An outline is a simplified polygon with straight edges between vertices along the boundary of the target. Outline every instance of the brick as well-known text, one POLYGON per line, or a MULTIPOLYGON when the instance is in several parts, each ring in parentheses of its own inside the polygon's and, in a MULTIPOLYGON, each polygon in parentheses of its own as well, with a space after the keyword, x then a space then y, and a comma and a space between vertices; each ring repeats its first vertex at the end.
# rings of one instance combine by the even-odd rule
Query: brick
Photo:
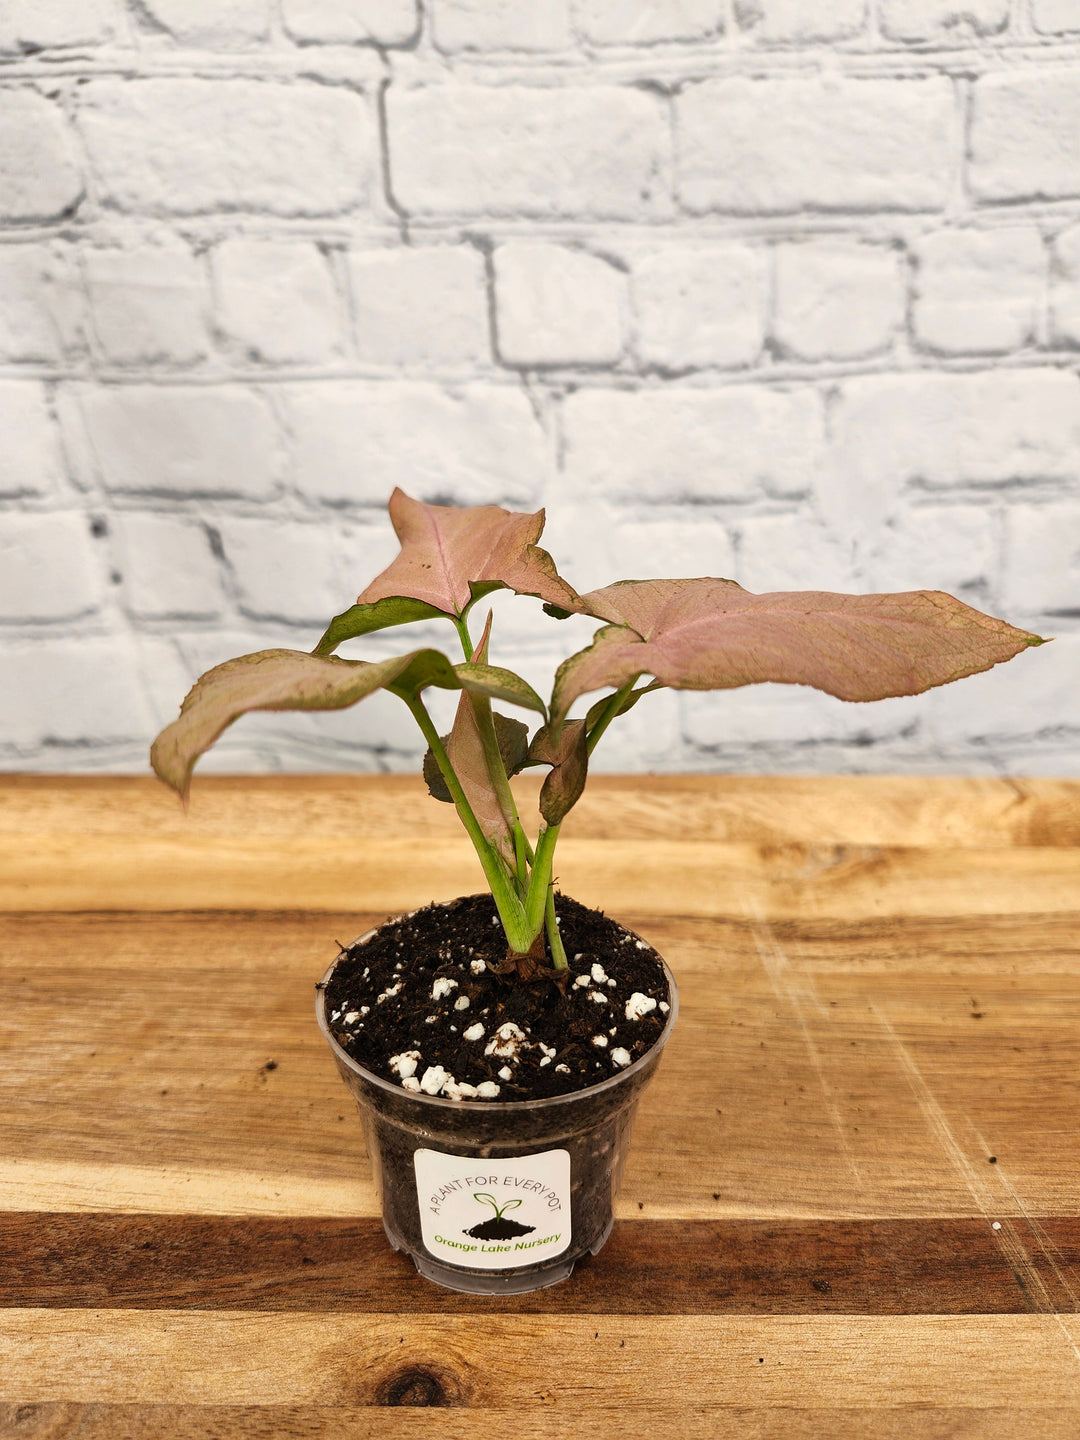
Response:
POLYGON ((548 473, 547 443, 525 393, 516 388, 475 383, 451 390, 423 382, 349 382, 292 388, 286 398, 288 426, 295 445, 294 468, 297 487, 307 498, 338 504, 384 505, 396 484, 422 500, 465 504, 506 503, 517 509, 535 502, 548 473))
POLYGON ((504 363, 526 365, 595 364, 614 363, 621 355, 624 343, 627 283, 625 274, 603 259, 567 247, 539 242, 519 241, 500 245, 494 252, 495 295, 499 354, 504 363))
POLYGON ((243 48, 268 38, 269 20, 266 0, 141 0, 142 10, 154 21, 165 29, 180 43, 187 46, 211 49, 243 48))
POLYGON ((747 517, 739 523, 738 561, 735 578, 746 588, 757 593, 794 590, 852 591, 858 588, 851 549, 811 516, 801 513, 747 517))
POLYGON ((83 197, 83 186, 72 133, 59 107, 31 90, 11 88, 0 90, 0 222, 54 221, 74 210, 83 197))
POLYGON ((622 45, 651 44, 667 41, 709 40, 724 33, 724 5, 718 0, 576 0, 574 16, 576 28, 588 41, 601 45, 622 45))
POLYGON ((268 404, 256 394, 238 385, 223 384, 214 388, 138 385, 109 388, 82 388, 79 393, 80 407, 102 483, 109 492, 177 496, 219 495, 261 499, 274 492, 279 458, 277 429, 268 404))
POLYGON ((80 513, 5 514, 0 521, 0 620, 45 621, 70 620, 95 610, 101 602, 103 587, 86 518, 80 513))
POLYGON ((863 377, 846 382, 832 413, 835 469, 851 503, 864 489, 879 496, 896 495, 904 484, 934 489, 962 486, 1003 486, 1015 481, 1072 479, 1080 459, 1080 377, 1055 369, 1024 369, 965 374, 924 373, 899 376, 863 377))
POLYGON ((62 479, 63 469, 58 436, 49 410, 44 386, 35 381, 0 379, 0 434, 4 437, 0 450, 0 496, 11 497, 47 494, 62 479))
POLYGON ((433 40, 437 48, 446 53, 499 50, 534 52, 564 49, 572 43, 569 9, 569 0, 551 0, 540 6, 529 0, 435 0, 431 12, 433 40))
POLYGON ((482 254, 472 245, 434 245, 386 250, 354 251, 349 257, 356 349, 360 359, 381 364, 465 364, 490 362, 491 353, 485 268, 482 254))
POLYGON ((1053 341, 1080 346, 1080 223, 1061 233, 1054 241, 1051 277, 1050 324, 1053 341))
POLYGON ((775 314, 773 336, 788 357, 806 360, 863 358, 889 349, 904 319, 905 293, 900 254, 890 247, 831 238, 777 246, 775 257, 775 314))
MULTIPOLYGON (((698 509, 689 516, 673 506, 671 513, 653 505, 645 515, 635 514, 622 502, 599 498, 591 492, 578 491, 572 503, 552 505, 541 544, 555 557, 560 573, 582 593, 624 579, 656 577, 734 576, 735 562, 732 538, 717 513, 698 509)), ((554 631, 542 615, 533 637, 558 640, 563 653, 569 653, 569 621, 554 631)), ((580 644, 588 645, 593 630, 584 630, 580 644)), ((502 634, 500 616, 496 616, 496 634, 502 634)))
POLYGON ((115 37, 118 17, 115 4, 108 0, 30 0, 6 0, 0 8, 0 53, 32 53, 40 50, 103 43, 115 37))
POLYGON ((1001 353, 1030 344, 1034 338, 1045 291, 1047 258, 1040 235, 1033 227, 1011 227, 992 231, 942 231, 925 237, 917 244, 917 267, 913 304, 913 324, 916 337, 920 344, 942 354, 1001 353))
POLYGON ((818 397, 808 389, 790 392, 741 387, 727 390, 670 389, 637 391, 581 390, 569 396, 564 404, 565 470, 574 488, 601 497, 672 503, 748 499, 766 490, 782 493, 801 492, 811 486, 822 445, 822 415, 818 397))
POLYGON ((954 684, 930 690, 923 699, 927 741, 948 745, 965 744, 975 740, 1016 739, 1076 730, 1076 696, 1080 689, 1080 635, 1068 634, 1057 637, 1052 645, 1028 649, 1008 662, 954 684))
POLYGON ((384 45, 403 45, 414 39, 419 23, 416 0, 283 0, 282 12, 286 29, 293 38, 302 42, 341 43, 372 43, 384 45))
POLYGON ((953 90, 946 79, 730 78, 708 80, 685 90, 676 100, 678 193, 684 205, 695 214, 714 210, 745 214, 794 212, 802 208, 916 210, 940 208, 946 200, 954 126, 953 90))
POLYGON ((1041 66, 1037 73, 996 72, 980 77, 973 85, 969 175, 971 187, 977 199, 990 202, 1065 198, 1080 195, 1080 70, 1041 66))
POLYGON ((1071 500, 1059 503, 1012 506, 1005 514, 1005 553, 1002 601, 1012 612, 1024 615, 1066 613, 1074 615, 1080 612, 1080 501, 1071 500))
POLYGON ((1057 34, 1080 31, 1080 0, 1033 0, 1032 11, 1032 21, 1036 30, 1044 34, 1057 34))
POLYGON ((683 698, 684 736, 691 744, 713 747, 747 746, 768 753, 766 746, 848 740, 860 733, 885 728, 878 716, 881 701, 874 705, 850 705, 809 687, 772 684, 755 684, 712 694, 687 693, 683 698))
POLYGON ((350 605, 365 584, 394 560, 399 547, 390 525, 344 526, 337 520, 329 524, 291 521, 235 518, 222 523, 222 540, 242 611, 257 618, 309 624, 321 631, 332 616, 350 605))
POLYGON ((7 361, 54 362, 61 360, 68 348, 78 346, 81 328, 82 308, 78 287, 72 283, 68 256, 64 248, 40 243, 0 246, 0 358, 7 361))
POLYGON ((0 732, 8 742, 26 748, 52 743, 80 746, 79 756, 86 756, 88 746, 135 740, 150 742, 154 729, 135 660, 134 648, 128 637, 83 636, 71 639, 42 638, 29 647, 15 643, 3 658, 5 684, 0 687, 0 732))
POLYGON ((213 253, 213 270, 218 298, 218 323, 223 334, 251 360, 272 363, 313 363, 330 359, 340 352, 344 328, 344 306, 337 292, 327 259, 314 244, 302 241, 272 241, 239 239, 222 242, 213 253))
POLYGON ((543 88, 516 85, 488 86, 449 83, 387 93, 392 188, 398 203, 413 215, 548 217, 583 215, 615 219, 647 218, 668 212, 667 123, 661 100, 636 88, 607 85, 543 88))
POLYGON ((996 583, 998 563, 998 516, 983 504, 962 506, 906 506, 893 518, 859 538, 860 590, 875 592, 901 592, 914 589, 942 589, 981 608, 980 597, 996 583))
POLYGON ((209 286, 204 264, 183 244, 169 242, 130 249, 110 248, 86 248, 82 252, 94 337, 106 361, 122 365, 168 364, 189 365, 205 359, 208 349, 209 286))
POLYGON ((1009 0, 881 0, 880 23, 884 34, 891 39, 905 41, 937 41, 953 39, 963 42, 1000 33, 1007 28, 1009 17, 1009 0))
POLYGON ((224 601, 219 569, 205 526, 176 516, 152 514, 122 514, 117 522, 121 548, 125 606, 139 619, 209 619, 219 615, 224 601))
POLYGON ((764 335, 765 262, 763 252, 744 244, 695 244, 675 243, 642 255, 633 265, 631 283, 636 334, 635 351, 645 363, 676 369, 708 366, 733 367, 752 363, 760 353, 764 335))
POLYGON ((179 215, 235 210, 258 210, 285 217, 331 215, 354 209, 367 199, 375 144, 365 101, 347 90, 314 84, 231 79, 164 78, 127 80, 92 79, 81 91, 81 127, 105 203, 121 208, 179 215))
POLYGON ((862 30, 866 22, 866 0, 819 0, 811 7, 798 0, 735 0, 735 12, 738 23, 744 29, 753 31, 756 38, 771 42, 789 42, 804 43, 834 40, 849 37, 862 30))

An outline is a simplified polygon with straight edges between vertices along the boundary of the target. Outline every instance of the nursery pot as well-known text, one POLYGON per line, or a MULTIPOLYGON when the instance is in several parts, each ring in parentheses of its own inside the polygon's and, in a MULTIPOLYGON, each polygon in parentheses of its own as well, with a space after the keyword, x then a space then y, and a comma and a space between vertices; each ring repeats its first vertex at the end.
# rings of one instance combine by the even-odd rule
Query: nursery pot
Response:
POLYGON ((632 1065, 595 1085, 557 1097, 513 1102, 453 1100, 410 1091, 369 1071, 347 1055, 331 1034, 326 1013, 325 991, 338 960, 334 960, 317 990, 316 1015, 343 1079, 355 1099, 363 1124, 386 1232, 392 1247, 409 1255, 421 1275, 448 1289, 482 1295, 523 1293, 567 1279, 580 1256, 601 1250, 613 1226, 613 1204, 626 1156, 638 1100, 656 1070, 677 1016, 678 998, 674 977, 664 963, 670 1009, 658 1041, 632 1065))

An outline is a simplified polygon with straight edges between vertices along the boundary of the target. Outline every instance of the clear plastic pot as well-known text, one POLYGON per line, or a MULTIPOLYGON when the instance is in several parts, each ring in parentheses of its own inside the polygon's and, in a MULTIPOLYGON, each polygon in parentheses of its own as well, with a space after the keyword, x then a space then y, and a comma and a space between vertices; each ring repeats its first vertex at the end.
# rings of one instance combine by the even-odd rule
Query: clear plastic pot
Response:
POLYGON ((660 1038, 642 1058, 599 1084, 559 1097, 519 1102, 456 1101, 409 1091, 366 1070, 343 1051, 330 1033, 324 995, 337 961, 328 969, 317 992, 316 1018, 361 1115, 381 1207, 384 1228, 392 1247, 409 1255, 420 1274, 449 1289, 475 1294, 515 1294, 549 1286, 568 1277, 581 1255, 598 1253, 612 1232, 614 1200, 624 1165, 638 1100, 655 1072, 677 1016, 678 998, 673 975, 664 964, 670 1009, 660 1038))

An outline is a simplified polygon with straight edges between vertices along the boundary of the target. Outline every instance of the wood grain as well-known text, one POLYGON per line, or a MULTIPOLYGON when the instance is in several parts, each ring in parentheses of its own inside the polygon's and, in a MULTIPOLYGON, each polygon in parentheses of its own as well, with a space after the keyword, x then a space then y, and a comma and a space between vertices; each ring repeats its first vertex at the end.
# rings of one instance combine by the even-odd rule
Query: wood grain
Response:
MULTIPOLYGON (((546 1392, 524 1411, 487 1407, 482 1412, 427 1408, 422 1387, 413 1387, 377 1406, 76 1404, 60 1402, 0 1406, 0 1435, 26 1440, 212 1440, 434 1440, 467 1440, 481 1419, 491 1435, 517 1435, 527 1427, 531 1440, 622 1440, 627 1424, 618 1411, 557 1404, 546 1392)), ((652 1440, 839 1440, 1047 1440, 1075 1440, 1080 1423, 1080 1408, 976 1405, 971 1408, 896 1406, 863 1409, 785 1406, 778 1408, 743 1403, 661 1407, 652 1403, 634 1409, 635 1432, 652 1440)))
MULTIPOLYGON (((715 1315, 728 1314, 1018 1314, 1080 1311, 1080 1219, 1007 1220, 998 1232, 986 1220, 850 1221, 657 1221, 619 1225, 601 1255, 579 1262, 572 1284, 516 1297, 472 1297, 449 1292, 439 1295, 439 1314, 715 1315)), ((231 1219, 210 1216, 70 1214, 0 1216, 0 1307, 195 1309, 422 1314, 432 1310, 432 1288, 416 1276, 408 1259, 389 1249, 379 1220, 231 1219)))
MULTIPOLYGON (((558 856, 562 886, 584 902, 612 909, 666 910, 674 888, 681 915, 841 916, 1069 911, 1080 883, 1080 792, 1066 781, 942 781, 930 786, 915 777, 734 781, 728 777, 646 777, 641 783, 600 776, 569 820, 558 856), (649 841, 648 864, 641 864, 640 842, 649 841)), ((391 912, 482 888, 480 867, 452 812, 430 800, 415 777, 268 777, 258 780, 202 779, 186 815, 156 780, 0 779, 0 910, 224 908, 338 910, 354 905, 391 912)))
MULTIPOLYGON (((1075 1215, 1080 1101, 1074 1081, 1080 1005, 1080 927, 1064 916, 949 921, 758 924, 631 914, 624 917, 665 953, 679 978, 682 1014, 656 1081, 642 1101, 618 1210, 622 1218, 760 1218, 1075 1215)), ((357 1216, 378 1214, 357 1120, 313 1020, 314 983, 342 940, 355 937, 372 916, 236 915, 0 916, 0 1027, 7 1057, 0 1075, 0 1121, 7 1139, 0 1161, 0 1208, 357 1216)))
POLYGON ((855 1407, 890 1405, 1076 1407, 1080 1321, 1074 1316, 694 1316, 624 1316, 400 1314, 396 1315, 102 1310, 17 1309, 0 1312, 0 1342, 6 1350, 9 1397, 16 1402, 146 1403, 163 1404, 379 1405, 397 1385, 423 1386, 444 1405, 529 1411, 542 1403, 621 1411, 629 1422, 638 1408, 743 1405, 855 1407))
POLYGON ((559 851, 563 887, 639 929, 668 957, 680 984, 681 1022, 640 1109, 610 1245, 554 1290, 487 1302, 436 1290, 385 1244, 358 1123, 313 1020, 313 985, 338 948, 393 911, 481 884, 454 817, 410 777, 201 778, 187 816, 153 780, 4 777, 0 795, 0 1436, 65 1437, 412 1437, 463 1440, 477 1430, 541 1437, 814 1440, 1072 1440, 1080 1431, 1080 783, 1062 780, 594 778, 559 851))

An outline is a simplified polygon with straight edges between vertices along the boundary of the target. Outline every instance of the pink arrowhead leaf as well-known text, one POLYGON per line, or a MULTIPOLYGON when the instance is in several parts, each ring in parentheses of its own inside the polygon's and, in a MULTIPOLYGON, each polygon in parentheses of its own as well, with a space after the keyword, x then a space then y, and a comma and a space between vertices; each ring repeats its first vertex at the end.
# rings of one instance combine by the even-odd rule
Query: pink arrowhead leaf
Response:
POLYGON ((357 604, 366 605, 391 597, 409 597, 423 602, 448 615, 460 616, 476 596, 504 587, 564 607, 579 609, 579 597, 559 576, 550 555, 535 544, 542 532, 545 518, 543 509, 533 514, 509 511, 497 506, 461 507, 430 505, 413 499, 397 488, 389 501, 389 514, 401 544, 401 554, 359 595, 357 604))
POLYGON ((551 709, 557 725, 579 695, 647 674, 673 689, 722 689, 769 681, 809 685, 845 700, 866 701, 916 693, 987 669, 1044 640, 978 611, 940 591, 855 595, 809 592, 750 593, 729 579, 623 581, 582 596, 584 612, 612 622, 596 633, 592 644, 559 666, 551 709))
POLYGON ((409 695, 431 684, 450 689, 460 688, 451 664, 438 650, 423 649, 376 663, 313 656, 305 652, 281 649, 258 652, 230 660, 201 676, 182 703, 180 717, 161 732, 151 748, 151 763, 158 776, 186 799, 194 763, 239 716, 252 711, 319 710, 347 708, 382 687, 409 695))

